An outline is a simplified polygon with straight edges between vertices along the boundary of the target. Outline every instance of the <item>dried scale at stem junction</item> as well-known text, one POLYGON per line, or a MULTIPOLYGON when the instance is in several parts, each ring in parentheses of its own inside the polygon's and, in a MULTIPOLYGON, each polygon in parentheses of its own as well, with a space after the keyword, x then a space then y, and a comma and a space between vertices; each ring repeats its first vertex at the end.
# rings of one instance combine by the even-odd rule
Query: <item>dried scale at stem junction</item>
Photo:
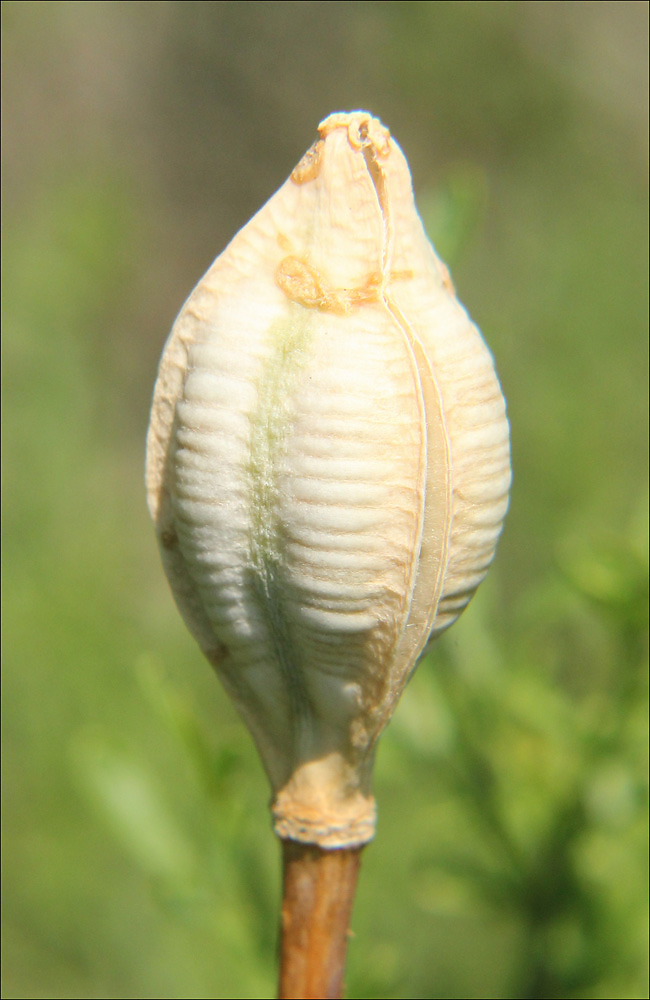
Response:
POLYGON ((332 114, 319 125, 319 138, 280 189, 229 244, 194 290, 178 317, 164 351, 155 390, 147 446, 147 490, 165 569, 181 613, 252 731, 272 787, 274 827, 282 838, 330 849, 357 848, 373 837, 376 811, 370 783, 377 742, 423 649, 460 614, 489 568, 505 512, 510 481, 509 436, 504 403, 490 353, 456 297, 447 271, 432 249, 416 212, 407 162, 386 127, 366 112, 332 114))

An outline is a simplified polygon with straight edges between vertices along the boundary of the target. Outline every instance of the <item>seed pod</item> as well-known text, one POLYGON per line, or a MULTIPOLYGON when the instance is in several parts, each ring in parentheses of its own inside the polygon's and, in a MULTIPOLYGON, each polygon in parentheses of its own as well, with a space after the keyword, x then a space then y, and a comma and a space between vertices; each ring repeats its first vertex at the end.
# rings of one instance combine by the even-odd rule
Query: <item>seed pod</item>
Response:
POLYGON ((174 325, 161 359, 147 442, 147 491, 167 575, 181 614, 252 731, 272 787, 275 828, 280 836, 331 848, 361 844, 373 837, 375 817, 371 780, 375 746, 424 647, 458 617, 487 571, 503 523, 510 480, 509 435, 504 403, 490 353, 455 295, 447 270, 432 250, 415 207, 406 159, 386 128, 366 112, 331 114, 319 127, 319 137, 281 188, 234 238, 190 295, 174 325))

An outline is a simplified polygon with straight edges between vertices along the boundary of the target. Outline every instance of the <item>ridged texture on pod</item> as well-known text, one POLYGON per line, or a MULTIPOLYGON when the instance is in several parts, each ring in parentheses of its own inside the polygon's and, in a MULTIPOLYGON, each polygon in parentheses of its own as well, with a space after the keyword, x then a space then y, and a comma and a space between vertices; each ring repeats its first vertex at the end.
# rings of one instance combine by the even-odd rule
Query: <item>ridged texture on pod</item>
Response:
POLYGON ((365 112, 331 115, 319 127, 319 137, 286 182, 217 259, 183 307, 164 350, 154 396, 147 446, 147 499, 157 530, 165 569, 180 611, 253 733, 272 786, 275 826, 279 835, 332 848, 364 843, 373 835, 375 815, 371 776, 375 745, 424 646, 457 617, 486 573, 502 526, 510 481, 509 436, 504 403, 489 351, 455 295, 446 268, 435 255, 416 212, 407 161, 385 127, 365 112))

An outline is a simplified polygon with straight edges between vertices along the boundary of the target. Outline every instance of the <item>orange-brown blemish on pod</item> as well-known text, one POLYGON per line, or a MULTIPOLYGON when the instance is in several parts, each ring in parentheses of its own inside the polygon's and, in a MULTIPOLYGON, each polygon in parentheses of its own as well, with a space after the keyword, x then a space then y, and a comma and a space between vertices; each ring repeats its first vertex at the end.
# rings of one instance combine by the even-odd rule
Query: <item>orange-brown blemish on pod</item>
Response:
POLYGON ((280 263, 276 272, 276 282, 289 299, 307 308, 315 308, 325 311, 345 313, 345 303, 334 288, 329 287, 323 275, 315 268, 307 262, 294 255, 288 255, 280 263))
POLYGON ((290 175, 292 181, 297 184, 300 185, 316 178, 320 170, 321 160, 321 155, 324 145, 323 139, 318 139, 303 156, 290 175))
POLYGON ((306 308, 315 308, 325 312, 344 314, 354 307, 381 300, 382 277, 379 272, 370 273, 365 282, 357 288, 343 289, 332 288, 322 274, 307 262, 294 255, 289 255, 281 261, 276 273, 276 282, 290 300, 298 303, 306 308))

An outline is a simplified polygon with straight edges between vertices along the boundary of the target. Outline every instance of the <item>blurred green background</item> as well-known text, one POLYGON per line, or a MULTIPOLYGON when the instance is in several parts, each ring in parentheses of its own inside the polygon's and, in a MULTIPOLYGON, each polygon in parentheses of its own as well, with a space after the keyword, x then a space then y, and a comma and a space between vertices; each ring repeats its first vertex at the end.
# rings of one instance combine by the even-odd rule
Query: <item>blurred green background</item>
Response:
POLYGON ((4 224, 3 614, 4 848, 4 998, 273 997, 280 859, 267 812, 268 791, 252 743, 184 627, 168 592, 144 502, 143 445, 152 388, 163 341, 186 295, 233 234, 282 183, 330 111, 366 107, 388 124, 410 160, 420 211, 465 303, 493 350, 510 409, 514 475, 511 508, 494 567, 469 611, 421 665, 382 741, 377 763, 378 837, 365 853, 347 973, 349 998, 635 998, 647 995, 647 679, 647 3, 407 2, 392 3, 3 2, 4 224))

